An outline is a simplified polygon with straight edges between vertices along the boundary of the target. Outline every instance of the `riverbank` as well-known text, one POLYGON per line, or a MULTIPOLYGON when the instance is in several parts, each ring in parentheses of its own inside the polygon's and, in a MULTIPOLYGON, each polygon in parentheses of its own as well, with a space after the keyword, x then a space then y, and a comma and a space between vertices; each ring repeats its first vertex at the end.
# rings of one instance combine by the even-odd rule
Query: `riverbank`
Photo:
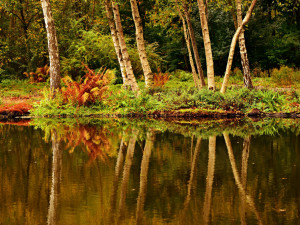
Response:
POLYGON ((212 92, 205 89, 201 90, 196 90, 193 86, 193 82, 185 81, 171 80, 163 87, 156 88, 151 94, 142 89, 139 96, 135 96, 133 92, 121 89, 121 85, 110 85, 104 98, 92 104, 79 106, 64 101, 63 96, 59 96, 54 100, 47 98, 47 88, 45 83, 34 83, 32 84, 27 81, 15 81, 0 83, 1 92, 0 97, 0 119, 27 117, 33 118, 48 117, 124 117, 177 118, 224 118, 253 117, 267 117, 300 118, 300 97, 299 84, 287 86, 280 88, 274 88, 275 84, 270 84, 268 88, 261 85, 262 83, 258 80, 255 82, 261 84, 256 89, 250 90, 244 88, 238 83, 231 86, 224 95, 218 91, 212 92))

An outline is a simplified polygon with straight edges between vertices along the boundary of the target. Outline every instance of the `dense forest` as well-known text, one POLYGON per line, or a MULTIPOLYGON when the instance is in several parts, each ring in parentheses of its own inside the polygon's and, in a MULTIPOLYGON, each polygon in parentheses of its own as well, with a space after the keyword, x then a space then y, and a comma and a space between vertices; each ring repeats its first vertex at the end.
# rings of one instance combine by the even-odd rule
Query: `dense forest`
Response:
POLYGON ((60 1, 6 0, 0 0, 0 81, 25 79, 30 76, 33 81, 47 81, 47 77, 34 78, 35 74, 49 75, 49 64, 51 73, 50 86, 53 85, 55 73, 59 79, 55 88, 60 88, 60 77, 67 77, 63 82, 70 88, 71 81, 79 81, 87 72, 91 75, 104 68, 113 75, 113 84, 124 84, 134 91, 140 91, 137 83, 145 81, 145 87, 151 89, 155 86, 163 86, 165 82, 175 76, 179 76, 181 82, 185 79, 181 71, 190 72, 194 85, 198 90, 205 86, 212 90, 219 89, 224 93, 228 85, 229 75, 236 75, 241 77, 244 86, 250 88, 257 85, 252 82, 253 77, 267 78, 274 76, 280 77, 278 84, 283 84, 281 74, 286 72, 284 79, 290 79, 287 84, 299 81, 300 43, 300 3, 296 0, 255 0, 249 1, 217 0, 213 1, 193 0, 145 0, 141 1, 105 0, 86 0, 82 1, 64 0, 60 1), (223 85, 215 85, 224 77, 223 85), (55 64, 59 65, 55 71, 55 64))

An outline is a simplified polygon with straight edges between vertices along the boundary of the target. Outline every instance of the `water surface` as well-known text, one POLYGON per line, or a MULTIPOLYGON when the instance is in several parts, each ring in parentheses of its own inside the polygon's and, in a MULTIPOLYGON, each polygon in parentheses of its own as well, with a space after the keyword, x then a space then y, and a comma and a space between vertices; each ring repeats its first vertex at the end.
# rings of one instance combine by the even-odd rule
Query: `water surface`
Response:
POLYGON ((101 120, 82 123, 76 121, 61 123, 50 121, 35 121, 36 126, 0 125, 0 165, 1 187, 0 224, 219 224, 297 224, 299 219, 300 189, 300 144, 299 125, 297 120, 272 120, 239 122, 235 121, 193 122, 136 121, 101 120))

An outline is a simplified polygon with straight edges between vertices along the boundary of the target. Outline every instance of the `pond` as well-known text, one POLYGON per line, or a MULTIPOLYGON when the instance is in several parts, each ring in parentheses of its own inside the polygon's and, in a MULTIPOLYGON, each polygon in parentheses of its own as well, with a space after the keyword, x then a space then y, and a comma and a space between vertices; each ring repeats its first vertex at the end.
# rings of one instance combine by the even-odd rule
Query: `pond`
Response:
POLYGON ((159 224, 297 224, 300 216, 300 120, 276 119, 253 120, 183 121, 143 120, 100 119, 83 121, 73 120, 60 121, 48 120, 39 120, 16 124, 0 124, 0 165, 1 187, 0 224, 159 224))

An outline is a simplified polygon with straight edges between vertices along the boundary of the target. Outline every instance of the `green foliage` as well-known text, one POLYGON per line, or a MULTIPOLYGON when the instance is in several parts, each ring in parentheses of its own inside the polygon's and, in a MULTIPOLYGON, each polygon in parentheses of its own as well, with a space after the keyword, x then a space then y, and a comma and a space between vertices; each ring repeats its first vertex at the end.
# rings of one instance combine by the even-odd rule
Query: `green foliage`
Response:
MULTIPOLYGON (((84 76, 84 67, 82 66, 82 62, 86 63, 92 68, 97 68, 104 67, 112 69, 117 69, 119 72, 119 66, 112 39, 110 35, 105 35, 99 32, 93 31, 95 30, 85 31, 82 30, 79 32, 80 38, 73 40, 68 50, 68 57, 63 57, 61 64, 62 64, 62 73, 65 75, 70 75, 74 78, 84 76)), ((127 46, 131 59, 133 68, 135 74, 142 74, 142 69, 137 50, 135 46, 131 44, 132 40, 128 38, 127 41, 127 46)), ((160 64, 162 60, 160 56, 156 52, 157 44, 148 44, 146 49, 151 67, 156 70, 160 64)))
POLYGON ((273 69, 271 73, 271 77, 275 83, 276 82, 277 84, 286 85, 291 85, 297 82, 300 82, 300 71, 286 66, 283 66, 278 69, 277 68, 273 69))

